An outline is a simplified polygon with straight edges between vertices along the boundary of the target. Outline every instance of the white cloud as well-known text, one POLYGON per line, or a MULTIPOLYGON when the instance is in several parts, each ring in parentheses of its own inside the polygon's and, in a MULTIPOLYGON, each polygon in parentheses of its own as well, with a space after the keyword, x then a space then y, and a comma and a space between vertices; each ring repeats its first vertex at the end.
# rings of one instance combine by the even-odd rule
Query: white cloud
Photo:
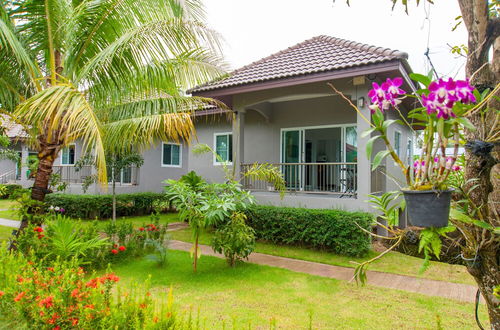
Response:
POLYGON ((410 54, 409 61, 414 71, 426 73, 430 68, 424 54, 427 46, 429 23, 431 28, 429 41, 430 55, 439 75, 452 76, 458 73, 458 77, 463 77, 463 66, 464 60, 451 53, 447 44, 454 45, 466 44, 467 38, 465 29, 462 25, 454 32, 450 31, 455 24, 454 18, 460 14, 457 1, 437 1, 432 5, 421 3, 420 7, 410 6, 410 15, 406 15, 400 4, 391 12, 392 2, 388 0, 351 0, 351 7, 347 6, 345 0, 250 0, 204 0, 209 24, 224 37, 226 44, 224 51, 225 56, 232 68, 237 68, 291 46, 306 39, 322 34, 404 51, 410 54), (426 11, 429 12, 429 20, 426 20, 426 11))

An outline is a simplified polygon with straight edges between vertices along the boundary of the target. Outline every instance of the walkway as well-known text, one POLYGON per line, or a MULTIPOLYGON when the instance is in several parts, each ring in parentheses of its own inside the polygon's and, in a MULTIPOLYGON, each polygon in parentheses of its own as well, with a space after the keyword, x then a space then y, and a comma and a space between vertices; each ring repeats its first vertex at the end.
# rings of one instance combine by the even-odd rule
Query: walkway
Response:
MULTIPOLYGON (((475 302, 475 297, 477 288, 470 285, 425 279, 388 273, 373 271, 367 271, 368 284, 379 287, 394 289, 418 293, 430 296, 442 297, 470 303, 475 302)), ((324 264, 258 253, 254 252, 249 257, 248 262, 257 264, 270 266, 287 269, 292 271, 304 273, 336 279, 349 281, 353 278, 354 268, 343 267, 324 264)), ((193 244, 180 241, 171 240, 169 248, 176 250, 190 251, 193 244)), ((200 245, 203 255, 213 256, 223 258, 224 256, 214 252, 210 246, 200 245)))
POLYGON ((4 226, 8 227, 19 228, 20 224, 20 221, 12 220, 8 219, 0 218, 0 226, 4 226))

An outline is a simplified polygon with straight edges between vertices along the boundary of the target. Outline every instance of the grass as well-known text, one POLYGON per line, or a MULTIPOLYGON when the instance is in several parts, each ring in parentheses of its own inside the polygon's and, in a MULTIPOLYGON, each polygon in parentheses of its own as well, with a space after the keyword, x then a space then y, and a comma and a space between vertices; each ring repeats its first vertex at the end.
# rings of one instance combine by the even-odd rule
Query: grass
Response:
MULTIPOLYGON (((467 272, 464 266, 454 265, 431 261, 431 267, 424 273, 419 276, 419 270, 422 264, 422 259, 406 255, 396 252, 391 252, 386 255, 369 266, 369 270, 385 272, 451 282, 475 285, 475 281, 467 272)), ((301 247, 291 246, 279 246, 274 244, 263 242, 257 242, 255 251, 262 253, 291 258, 347 267, 356 267, 352 262, 362 262, 377 255, 377 253, 373 251, 367 256, 363 258, 355 258, 337 255, 323 251, 301 247)), ((135 228, 151 222, 150 216, 138 216, 134 217, 121 217, 116 220, 120 222, 125 221, 132 222, 135 228)), ((189 228, 169 233, 172 239, 188 242, 192 242, 192 234, 189 228)), ((176 213, 168 213, 160 215, 160 222, 164 224, 179 221, 176 213)), ((200 243, 209 245, 211 241, 212 235, 209 231, 203 231, 200 238, 200 243)), ((0 211, 0 218, 14 219, 18 219, 14 211, 0 211)), ((112 220, 98 220, 98 225, 101 229, 112 220)), ((0 200, 0 202, 11 204, 16 202, 6 200, 0 200)), ((86 223, 95 220, 85 220, 86 223)))
POLYGON ((14 200, 4 199, 0 199, 0 209, 11 209, 9 208, 17 206, 18 203, 14 200))
MULTIPOLYGON (((391 252, 382 258, 376 261, 369 266, 369 270, 385 272, 418 277, 451 282, 469 284, 475 285, 474 279, 468 274, 464 266, 456 265, 452 265, 444 263, 431 261, 431 267, 424 274, 419 275, 419 270, 422 265, 423 260, 419 258, 413 257, 397 252, 391 252)), ((372 250, 367 257, 362 258, 356 258, 336 255, 328 252, 300 247, 290 246, 281 246, 265 242, 257 242, 255 251, 261 253, 327 264, 348 267, 356 267, 352 262, 362 262, 371 258, 378 254, 372 250)), ((189 228, 177 231, 171 232, 170 235, 173 240, 178 240, 188 242, 192 242, 192 234, 189 228)), ((203 231, 200 236, 200 243, 209 245, 211 241, 212 235, 209 231, 203 231)))
POLYGON ((14 228, 10 227, 2 226, 0 226, 0 245, 3 241, 7 241, 10 237, 14 228))
MULTIPOLYGON (((180 251, 169 251, 169 260, 166 267, 160 268, 153 262, 146 259, 142 259, 115 266, 114 270, 125 285, 144 280, 151 274, 151 292, 154 298, 172 286, 176 303, 180 311, 199 313, 207 329, 229 327, 235 322, 239 328, 248 328, 249 321, 254 328, 268 328, 271 320, 275 320, 278 328, 295 329, 308 328, 310 315, 312 316, 312 328, 319 329, 333 328, 346 329, 385 329, 398 328, 429 329, 433 328, 456 329, 474 328, 473 305, 435 297, 431 297, 395 290, 372 287, 359 287, 351 283, 294 272, 276 268, 245 263, 238 264, 236 268, 229 268, 224 260, 207 256, 202 256, 199 263, 198 273, 193 273, 189 253, 180 251)), ((483 304, 480 313, 481 320, 486 323, 487 318, 483 304)))

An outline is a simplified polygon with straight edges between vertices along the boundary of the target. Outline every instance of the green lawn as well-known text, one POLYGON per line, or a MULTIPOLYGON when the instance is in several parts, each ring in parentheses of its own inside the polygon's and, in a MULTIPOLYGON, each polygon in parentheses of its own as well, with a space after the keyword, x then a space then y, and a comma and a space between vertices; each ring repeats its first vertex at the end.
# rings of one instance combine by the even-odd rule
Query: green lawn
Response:
POLYGON ((0 226, 0 246, 2 242, 8 240, 11 235, 14 228, 4 226, 0 226))
POLYGON ((4 199, 0 199, 0 209, 9 209, 13 207, 17 206, 18 203, 14 200, 4 199))
MULTIPOLYGON (((278 328, 295 329, 303 329, 308 327, 310 314, 312 314, 312 326, 316 329, 393 329, 400 328, 423 329, 459 329, 474 328, 473 305, 444 299, 394 290, 371 287, 359 287, 351 283, 304 274, 271 267, 245 263, 230 269, 223 259, 205 256, 201 257, 197 274, 193 273, 189 252, 169 251, 169 262, 165 268, 160 268, 146 258, 115 266, 114 270, 126 285, 133 282, 142 281, 151 275, 152 295, 163 297, 163 292, 172 286, 176 303, 180 311, 188 313, 191 309, 195 316, 198 310, 207 329, 231 327, 234 320, 239 328, 247 328, 250 321, 253 328, 267 328, 271 319, 275 318, 278 328)), ((485 307, 481 306, 481 320, 487 324, 485 307)))
MULTIPOLYGON (((392 252, 369 266, 369 270, 379 271, 439 280, 476 285, 473 279, 467 272, 464 266, 456 265, 450 265, 445 263, 435 262, 431 262, 431 267, 423 274, 419 276, 418 271, 422 264, 422 259, 409 256, 396 252, 392 252)), ((356 267, 352 262, 361 262, 375 256, 377 252, 371 252, 366 258, 354 258, 336 255, 323 251, 291 246, 279 246, 264 242, 258 242, 256 246, 256 252, 334 265, 350 267, 356 267)), ((138 216, 136 217, 122 217, 117 219, 118 222, 127 221, 132 222, 135 228, 151 222, 150 216, 138 216)), ((190 229, 186 229, 169 233, 172 239, 190 242, 192 241, 192 235, 190 229)), ((175 213, 161 214, 160 222, 164 224, 179 221, 175 213)), ((204 231, 200 238, 200 243, 209 245, 211 241, 212 236, 210 232, 204 231)), ((0 218, 17 219, 17 216, 14 211, 0 211, 0 218)), ((112 220, 98 220, 99 227, 104 228, 105 224, 112 220)), ((0 202, 8 202, 13 203, 12 201, 4 200, 0 200, 0 202)), ((87 220, 84 222, 91 222, 87 220)))
MULTIPOLYGON (((474 280, 467 272, 464 266, 447 264, 438 262, 431 262, 431 267, 423 274, 419 276, 418 272, 422 264, 422 259, 395 252, 391 252, 368 267, 371 270, 393 273, 412 276, 451 282, 470 284, 475 284, 474 280)), ((268 254, 334 265, 349 267, 356 267, 352 262, 361 262, 369 259, 377 254, 372 251, 366 258, 355 258, 337 255, 323 251, 291 246, 279 246, 264 242, 257 242, 255 251, 268 254)), ((172 239, 181 241, 192 242, 192 235, 190 229, 185 229, 169 233, 172 239)), ((200 235, 200 243, 209 245, 211 241, 212 233, 205 231, 200 235)))

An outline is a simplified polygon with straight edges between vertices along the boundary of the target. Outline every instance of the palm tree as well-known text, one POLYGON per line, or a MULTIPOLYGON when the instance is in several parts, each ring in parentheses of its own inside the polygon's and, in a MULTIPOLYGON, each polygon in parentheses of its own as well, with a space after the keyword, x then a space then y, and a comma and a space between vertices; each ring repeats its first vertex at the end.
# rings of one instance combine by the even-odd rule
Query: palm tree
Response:
POLYGON ((145 147, 157 140, 188 140, 193 136, 194 130, 190 111, 212 100, 201 98, 190 98, 183 95, 182 90, 221 75, 220 48, 217 34, 206 27, 201 0, 4 0, 0 12, 0 110, 9 113, 29 131, 32 145, 38 152, 39 163, 31 198, 42 202, 46 194, 53 163, 61 148, 79 138, 84 142, 84 150, 94 153, 101 184, 107 181, 104 145, 112 146, 113 151, 122 151, 131 147, 145 147))

